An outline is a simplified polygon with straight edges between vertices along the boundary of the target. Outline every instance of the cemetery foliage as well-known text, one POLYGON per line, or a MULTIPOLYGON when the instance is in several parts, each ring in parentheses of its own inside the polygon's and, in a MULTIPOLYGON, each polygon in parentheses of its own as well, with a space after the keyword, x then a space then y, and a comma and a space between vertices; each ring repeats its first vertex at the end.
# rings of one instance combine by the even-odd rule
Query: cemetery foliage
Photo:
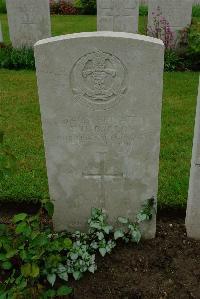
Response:
POLYGON ((158 9, 153 15, 153 25, 147 28, 147 33, 149 35, 162 40, 165 46, 165 71, 188 70, 199 70, 200 66, 200 34, 199 25, 197 21, 193 21, 192 25, 183 29, 184 30, 179 31, 177 35, 174 33, 169 22, 163 17, 162 12, 159 7, 158 9))
POLYGON ((79 13, 79 9, 72 4, 72 3, 68 1, 64 1, 62 0, 59 2, 58 2, 54 0, 50 0, 50 10, 51 14, 64 15, 75 15, 79 13))
MULTIPOLYGON (((139 243, 141 239, 140 223, 150 220, 155 212, 154 198, 148 200, 136 217, 136 221, 133 224, 128 218, 119 217, 118 220, 122 227, 115 230, 108 223, 107 216, 103 210, 94 208, 88 221, 89 228, 87 234, 77 231, 72 234, 65 232, 56 233, 51 228, 40 221, 40 215, 29 216, 25 213, 18 214, 13 217, 11 225, 0 224, 0 267, 1 271, 0 278, 0 299, 25 298, 28 296, 35 296, 38 298, 49 298, 71 294, 72 290, 68 285, 68 281, 70 277, 79 280, 87 270, 93 274, 97 268, 95 258, 98 252, 103 256, 111 252, 117 244, 116 240, 121 239, 127 242, 139 243)), ((51 216, 53 211, 50 203, 51 208, 48 215, 51 216)), ((49 203, 46 200, 44 207, 49 203)))
POLYGON ((22 69, 29 69, 34 70, 35 68, 35 61, 34 56, 33 49, 29 48, 26 48, 16 49, 11 46, 4 46, 0 47, 0 68, 15 69, 17 70, 22 69))
POLYGON ((1 13, 3 14, 7 12, 6 7, 6 0, 0 0, 0 13, 1 13))

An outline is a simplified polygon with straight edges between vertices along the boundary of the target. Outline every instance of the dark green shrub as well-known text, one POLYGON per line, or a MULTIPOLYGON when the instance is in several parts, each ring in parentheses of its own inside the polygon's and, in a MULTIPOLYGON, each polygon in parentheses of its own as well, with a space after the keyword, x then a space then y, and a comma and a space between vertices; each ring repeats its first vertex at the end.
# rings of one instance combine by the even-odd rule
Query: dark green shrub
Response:
POLYGON ((4 0, 0 0, 0 13, 3 14, 7 12, 6 5, 6 1, 4 0))
POLYGON ((178 54, 175 50, 169 49, 171 50, 166 50, 165 52, 165 56, 164 67, 165 71, 169 72, 177 70, 177 68, 181 66, 181 60, 178 54))
POLYGON ((200 17, 200 5, 195 5, 193 6, 192 15, 194 17, 200 17))
POLYGON ((191 54, 199 54, 200 56, 200 32, 196 30, 195 26, 193 26, 189 29, 188 40, 188 52, 191 54))
POLYGON ((139 10, 139 15, 142 16, 147 16, 148 14, 148 6, 144 5, 140 5, 139 10))
POLYGON ((95 15, 97 13, 96 0, 75 0, 75 7, 80 10, 80 14, 91 15, 95 15))
POLYGON ((34 54, 32 49, 25 48, 19 49, 15 49, 10 46, 6 47, 4 47, 0 48, 0 68, 15 69, 15 70, 22 69, 35 69, 35 65, 34 54))

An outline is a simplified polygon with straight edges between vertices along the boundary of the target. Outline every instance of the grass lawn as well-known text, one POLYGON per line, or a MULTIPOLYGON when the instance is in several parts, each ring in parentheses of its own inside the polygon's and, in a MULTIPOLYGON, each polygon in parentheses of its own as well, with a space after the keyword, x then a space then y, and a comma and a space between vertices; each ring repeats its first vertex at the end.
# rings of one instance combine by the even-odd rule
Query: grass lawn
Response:
MULTIPOLYGON (((35 73, 31 71, 18 71, 0 70, 0 110, 3 117, 1 126, 5 129, 6 133, 5 143, 10 146, 18 161, 18 173, 13 176, 2 183, 2 190, 0 190, 0 198, 19 199, 27 199, 26 200, 43 198, 48 196, 48 191, 41 126, 38 100, 35 73)), ((189 174, 191 154, 196 100, 197 96, 198 77, 198 73, 186 72, 184 73, 165 73, 164 78, 164 90, 161 143, 160 173, 159 180, 159 206, 185 206, 187 195, 189 174)))
MULTIPOLYGON (((79 15, 75 16, 51 16, 52 31, 52 35, 54 36, 63 34, 67 34, 77 32, 83 32, 96 31, 96 16, 84 16, 79 15)), ((4 39, 6 43, 10 42, 9 37, 8 24, 7 19, 7 15, 5 14, 0 14, 0 19, 2 23, 2 28, 4 39)), ((139 33, 144 34, 146 29, 147 23, 147 17, 141 17, 140 15, 139 24, 139 33)))

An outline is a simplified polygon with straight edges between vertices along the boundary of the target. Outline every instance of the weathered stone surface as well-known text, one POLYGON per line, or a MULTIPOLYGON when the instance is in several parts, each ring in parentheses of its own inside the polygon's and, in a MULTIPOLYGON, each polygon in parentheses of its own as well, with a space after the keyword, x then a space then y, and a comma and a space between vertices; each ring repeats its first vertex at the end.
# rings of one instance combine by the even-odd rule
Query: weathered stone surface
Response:
POLYGON ((0 43, 4 42, 3 41, 3 37, 2 30, 1 21, 0 24, 0 43))
POLYGON ((194 238, 196 239, 200 239, 200 83, 199 86, 199 92, 197 100, 197 103, 196 116, 194 133, 193 148, 191 166, 189 187, 188 200, 186 218, 186 226, 188 237, 194 238))
POLYGON ((168 21, 171 28, 174 33, 178 31, 183 29, 191 24, 192 12, 192 1, 188 0, 149 0, 149 6, 148 4, 149 9, 148 16, 148 27, 153 27, 154 25, 154 13, 156 14, 158 10, 159 9, 160 9, 162 16, 168 21))
MULTIPOLYGON (((70 229, 84 229, 92 207, 100 207, 105 209, 109 216, 110 222, 114 224, 118 216, 127 216, 133 219, 143 203, 153 195, 156 199, 159 161, 160 133, 162 93, 163 61, 164 47, 162 41, 152 38, 128 33, 98 32, 67 35, 40 41, 35 45, 35 52, 37 73, 48 175, 50 195, 55 204, 54 224, 57 230, 70 229)), ((155 235, 155 216, 153 221, 146 226, 145 237, 150 238, 155 235)))
POLYGON ((50 10, 49 5, 49 0, 6 0, 7 11, 9 27, 10 38, 13 46, 17 48, 25 46, 26 47, 32 47, 38 40, 46 38, 51 36, 50 10))
POLYGON ((138 27, 139 5, 139 1, 137 0, 97 0, 97 27, 98 31, 111 31, 124 32, 137 33, 138 31, 138 27))

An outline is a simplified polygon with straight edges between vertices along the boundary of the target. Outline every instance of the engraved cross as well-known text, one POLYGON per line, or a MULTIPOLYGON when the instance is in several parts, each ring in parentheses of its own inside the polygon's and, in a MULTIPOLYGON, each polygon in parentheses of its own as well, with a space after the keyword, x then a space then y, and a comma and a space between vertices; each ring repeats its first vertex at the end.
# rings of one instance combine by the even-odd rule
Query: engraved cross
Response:
POLYGON ((90 173, 83 173, 83 176, 87 179, 95 179, 100 181, 101 189, 101 193, 100 204, 103 206, 101 207, 105 207, 106 199, 106 194, 105 183, 106 179, 123 178, 124 176, 122 172, 120 173, 117 172, 109 173, 106 171, 105 162, 105 152, 103 152, 99 153, 100 156, 99 171, 90 173))
POLYGON ((115 17, 122 16, 132 16, 133 12, 133 8, 134 10, 136 7, 136 3, 134 3, 134 6, 131 2, 132 5, 126 5, 128 4, 124 3, 124 0, 114 0, 116 1, 110 0, 109 5, 107 4, 105 8, 104 6, 100 7, 104 10, 106 16, 111 16, 115 18, 115 17))

